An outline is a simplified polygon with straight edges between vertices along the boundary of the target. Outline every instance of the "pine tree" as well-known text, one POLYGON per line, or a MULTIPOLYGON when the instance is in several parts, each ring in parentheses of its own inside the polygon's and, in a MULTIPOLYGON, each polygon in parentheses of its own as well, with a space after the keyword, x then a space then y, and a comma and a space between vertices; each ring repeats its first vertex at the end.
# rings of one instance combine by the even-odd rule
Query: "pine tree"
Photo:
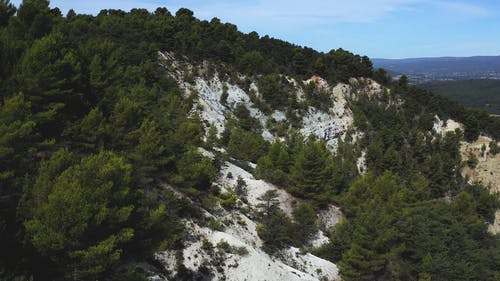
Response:
POLYGON ((20 64, 18 78, 22 90, 26 96, 27 100, 31 102, 35 118, 42 127, 43 133, 52 136, 60 132, 64 122, 68 120, 70 115, 81 113, 85 109, 85 103, 82 99, 81 91, 82 89, 81 64, 75 53, 64 48, 64 36, 59 33, 52 33, 36 41, 31 48, 27 50, 20 64))
POLYGON ((303 75, 306 74, 306 65, 307 65, 305 56, 304 55, 301 50, 302 49, 296 48, 293 53, 292 62, 294 71, 299 75, 303 75))
POLYGON ((377 280, 376 275, 379 272, 383 269, 385 262, 383 259, 378 258, 372 250, 363 247, 355 243, 353 243, 350 249, 342 256, 342 261, 338 264, 341 273, 342 279, 348 281, 360 281, 367 280, 365 281, 377 280))
POLYGON ((257 160, 267 152, 267 143, 260 134, 257 134, 250 132, 237 128, 231 134, 227 148, 228 153, 232 156, 239 159, 250 161, 255 163, 257 160))
POLYGON ((166 166, 174 157, 166 155, 166 149, 162 144, 161 135, 154 120, 145 119, 137 130, 130 133, 131 137, 137 140, 137 144, 133 150, 129 155, 132 161, 134 169, 133 176, 141 184, 148 184, 152 182, 154 178, 163 176, 158 171, 166 170, 166 166))
POLYGON ((286 145, 278 140, 272 143, 266 156, 262 157, 258 160, 257 164, 256 174, 260 177, 264 178, 272 183, 283 186, 287 186, 289 181, 288 176, 289 169, 292 163, 286 145))
POLYGON ((2 249, 0 255, 0 271, 5 267, 7 271, 11 268, 14 268, 22 257, 21 252, 21 241, 19 241, 19 234, 22 230, 17 217, 17 206, 23 190, 21 178, 31 172, 35 165, 34 157, 37 139, 36 124, 31 118, 30 103, 25 101, 24 95, 18 94, 4 100, 0 105, 0 246, 2 249))
POLYGON ((195 188, 199 190, 208 190, 211 182, 214 178, 216 174, 215 168, 212 162, 209 158, 203 156, 198 152, 196 148, 189 148, 187 152, 184 153, 177 163, 177 175, 173 178, 173 182, 178 184, 186 188, 195 188))
MULTIPOLYGON (((94 150, 100 147, 104 147, 105 143, 111 139, 110 132, 111 131, 110 126, 103 114, 98 108, 94 108, 82 119, 77 129, 79 130, 73 137, 80 140, 83 146, 92 150, 94 150)), ((65 132, 67 134, 71 132, 65 132)))
POLYGON ((289 173, 290 169, 290 168, 293 163, 288 151, 288 149, 284 144, 280 146, 280 147, 278 156, 275 162, 275 164, 277 168, 285 173, 289 173))
POLYGON ((179 148, 192 145, 193 146, 202 146, 202 138, 205 133, 200 117, 197 114, 181 123, 175 132, 172 140, 179 148))
POLYGON ((464 124, 465 125, 465 129, 464 136, 466 140, 466 141, 471 142, 475 141, 478 137, 480 133, 479 124, 478 120, 474 114, 470 113, 467 117, 464 124))
POLYGON ((334 189, 332 185, 332 172, 333 164, 331 154, 328 150, 323 142, 319 142, 313 139, 309 139, 305 145, 302 151, 297 154, 295 158, 295 162, 292 168, 291 177, 294 183, 292 190, 295 195, 305 198, 312 198, 321 203, 325 203, 333 193, 334 189))
POLYGON ((283 88, 280 75, 274 74, 269 74, 271 75, 264 76, 259 84, 259 89, 263 97, 270 106, 274 109, 278 108, 283 107, 287 104, 288 98, 288 94, 283 88))
MULTIPOLYGON (((130 202, 134 195, 134 191, 130 189, 131 177, 131 166, 121 158, 110 152, 103 152, 99 154, 86 157, 78 164, 71 166, 55 177, 52 185, 47 196, 40 194, 48 191, 37 183, 43 183, 38 181, 33 190, 33 197, 43 199, 40 203, 33 206, 32 217, 25 222, 26 229, 30 240, 38 251, 43 255, 54 261, 66 266, 65 273, 70 278, 85 278, 98 279, 102 273, 116 265, 120 260, 123 252, 122 247, 134 237, 134 230, 127 224, 134 209, 130 202)), ((49 166, 58 159, 50 158, 49 166)), ((44 169, 38 177, 46 177, 44 169)))
POLYGON ((316 211, 312 205, 308 202, 304 202, 297 208, 292 211, 294 221, 296 225, 297 240, 302 244, 308 242, 315 235, 317 231, 316 218, 316 211))
POLYGON ((291 220, 281 209, 277 209, 272 215, 266 217, 263 224, 257 226, 257 232, 259 236, 263 241, 265 250, 273 252, 293 243, 294 239, 293 235, 294 227, 291 220))
POLYGON ((216 124, 211 124, 208 131, 205 143, 207 147, 207 148, 211 149, 218 145, 219 139, 217 135, 217 129, 215 125, 216 124))
POLYGON ((32 119, 31 114, 31 107, 30 103, 26 101, 23 94, 19 94, 5 100, 5 102, 0 107, 0 182, 9 179, 15 175, 15 171, 23 165, 23 162, 29 162, 28 153, 30 149, 30 144, 34 137, 34 132, 36 124, 32 119))
POLYGON ((247 195, 247 185, 244 179, 240 176, 238 176, 237 180, 236 185, 234 188, 236 195, 243 197, 246 197, 247 195))
POLYGON ((257 206, 260 210, 261 215, 265 218, 266 218, 273 215, 279 208, 279 204, 277 190, 273 189, 267 191, 259 197, 257 199, 262 202, 257 205, 257 206))

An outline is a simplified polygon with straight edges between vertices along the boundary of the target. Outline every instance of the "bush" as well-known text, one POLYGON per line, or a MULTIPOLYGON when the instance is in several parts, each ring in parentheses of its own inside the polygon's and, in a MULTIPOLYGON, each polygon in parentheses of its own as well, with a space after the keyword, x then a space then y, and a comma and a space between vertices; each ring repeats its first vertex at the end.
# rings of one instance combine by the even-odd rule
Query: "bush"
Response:
POLYGON ((233 254, 243 256, 248 254, 248 250, 244 246, 238 247, 230 245, 227 241, 223 240, 222 240, 218 242, 216 246, 219 250, 225 253, 233 254))
POLYGON ((216 171, 211 159, 205 157, 198 152, 196 148, 191 148, 180 159, 177 164, 177 169, 178 173, 173 179, 174 183, 178 184, 184 187, 194 187, 200 190, 205 190, 205 191, 209 189, 214 178, 216 173, 216 171))
POLYGON ((267 252, 272 253, 285 247, 288 245, 292 245, 296 244, 296 239, 295 231, 296 229, 290 218, 282 211, 279 209, 272 214, 265 218, 262 224, 258 225, 256 230, 259 236, 264 242, 264 248, 267 252))
POLYGON ((227 253, 231 253, 231 245, 227 242, 228 241, 222 240, 218 242, 216 246, 219 250, 223 250, 222 251, 227 253))
POLYGON ((226 84, 224 82, 222 89, 222 93, 220 99, 220 103, 223 105, 227 105, 228 93, 228 88, 226 84))
POLYGON ((309 84, 305 85, 304 90, 306 100, 309 105, 326 112, 330 111, 329 110, 330 106, 332 106, 332 101, 330 96, 330 92, 326 91, 320 87, 312 80, 309 84))
POLYGON ((286 107, 289 103, 290 93, 292 91, 287 91, 285 87, 285 83, 289 84, 286 79, 277 74, 271 74, 263 77, 259 83, 259 89, 261 94, 265 101, 269 104, 272 109, 277 109, 286 107))
POLYGON ((222 220, 212 217, 211 216, 208 220, 207 225, 210 229, 219 231, 223 231, 225 228, 225 227, 221 221, 222 220))
POLYGON ((468 158, 466 162, 468 167, 472 169, 476 168, 476 167, 478 163, 478 159, 474 153, 470 152, 468 156, 468 158))
POLYGON ((214 248, 213 244, 206 238, 203 238, 202 242, 201 249, 207 252, 208 253, 209 253, 213 252, 213 248, 214 248))
POLYGON ((313 206, 313 205, 307 202, 303 202, 299 207, 293 210, 293 216, 296 227, 296 231, 297 239, 301 244, 305 244, 315 235, 318 230, 316 223, 316 211, 313 206))
POLYGON ((238 128, 232 131, 229 141, 227 152, 232 156, 239 159, 250 161, 255 163, 259 157, 263 156, 267 151, 268 145, 261 135, 250 132, 238 128))
POLYGON ((247 185, 244 179, 240 176, 238 176, 236 185, 235 187, 235 191, 236 195, 237 195, 244 198, 247 196, 247 185))
POLYGON ((490 153, 493 155, 495 155, 500 152, 500 148, 497 144, 497 141, 496 140, 492 140, 489 144, 490 153))
POLYGON ((235 209, 237 206, 238 200, 234 193, 230 192, 225 192, 220 195, 221 198, 220 203, 223 208, 228 210, 235 209))
POLYGON ((209 211, 216 209, 218 206, 219 200, 220 199, 215 196, 211 194, 209 194, 202 200, 202 204, 201 202, 203 208, 209 211))

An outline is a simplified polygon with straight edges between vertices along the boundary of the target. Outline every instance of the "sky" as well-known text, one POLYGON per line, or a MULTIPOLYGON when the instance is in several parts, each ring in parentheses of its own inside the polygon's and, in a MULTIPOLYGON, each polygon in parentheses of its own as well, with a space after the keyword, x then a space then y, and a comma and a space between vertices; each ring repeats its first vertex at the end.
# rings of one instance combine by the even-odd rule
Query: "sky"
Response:
MULTIPOLYGON (((121 9, 127 11, 133 8, 146 8, 152 12, 158 7, 166 7, 173 15, 181 6, 192 10, 197 18, 209 20, 217 16, 221 21, 236 24, 241 31, 246 32, 257 31, 261 36, 266 35, 325 52, 332 49, 343 48, 355 53, 375 58, 398 58, 455 56, 500 55, 500 0, 350 0, 225 0, 55 0, 51 0, 51 6, 60 8, 64 14, 72 7, 77 13, 96 14, 102 9, 121 9)), ((21 0, 10 1, 18 6, 21 0)))

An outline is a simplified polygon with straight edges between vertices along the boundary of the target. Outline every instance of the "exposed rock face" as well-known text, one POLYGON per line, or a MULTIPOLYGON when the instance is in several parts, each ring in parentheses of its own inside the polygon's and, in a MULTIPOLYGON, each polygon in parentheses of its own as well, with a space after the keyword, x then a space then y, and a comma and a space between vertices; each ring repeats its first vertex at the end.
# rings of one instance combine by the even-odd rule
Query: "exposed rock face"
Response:
MULTIPOLYGON (((492 192, 500 194, 500 154, 494 155, 490 153, 489 144, 492 140, 490 137, 480 136, 477 141, 472 143, 462 142, 461 147, 461 155, 463 160, 467 160, 470 153, 474 154, 478 160, 477 166, 473 169, 465 165, 462 171, 462 175, 469 178, 470 182, 481 182, 490 187, 492 192), (483 152, 483 147, 485 148, 483 152)), ((489 226, 489 231, 495 234, 500 232, 500 210, 497 210, 494 223, 489 226)), ((499 141, 498 145, 500 145, 499 141)))
MULTIPOLYGON (((271 257, 262 250, 263 243, 256 232, 257 226, 251 212, 242 210, 254 210, 260 202, 258 198, 268 190, 276 190, 280 207, 286 214, 291 214, 293 209, 299 205, 301 200, 265 181, 254 178, 252 174, 232 163, 225 161, 215 184, 224 192, 236 187, 238 177, 242 178, 246 185, 247 193, 245 203, 233 210, 228 210, 218 207, 210 211, 203 209, 205 220, 217 220, 220 226, 215 229, 196 221, 184 221, 190 237, 180 252, 167 251, 157 253, 156 258, 170 274, 169 276, 153 276, 150 280, 164 280, 174 277, 180 265, 210 280, 340 280, 338 269, 336 265, 326 260, 292 247, 284 249, 275 256, 271 257), (234 250, 229 252, 218 249, 221 244, 234 250)), ((288 123, 287 113, 277 110, 265 114, 251 101, 262 98, 257 81, 252 81, 244 77, 223 78, 216 72, 208 76, 206 65, 195 67, 185 62, 179 61, 170 53, 160 53, 160 62, 168 71, 169 75, 178 82, 186 97, 195 94, 195 103, 191 112, 200 116, 208 133, 209 126, 215 126, 218 136, 224 131, 225 122, 234 115, 235 109, 241 105, 248 109, 250 116, 258 120, 262 126, 262 135, 267 142, 279 138, 267 124, 274 122, 288 123), (198 69, 194 74, 193 69, 198 69)), ((302 86, 312 82, 324 94, 329 96, 331 101, 326 108, 320 109, 310 106, 306 110, 293 112, 299 121, 299 132, 305 137, 312 135, 324 140, 335 151, 339 139, 344 137, 348 131, 354 132, 354 140, 358 134, 353 125, 353 114, 348 102, 355 98, 358 93, 365 92, 372 98, 383 93, 383 88, 371 79, 352 79, 349 84, 329 85, 327 81, 317 76, 305 81, 298 81, 289 77, 285 77, 290 84, 298 102, 305 102, 305 95, 302 86)), ((322 229, 329 229, 339 222, 343 215, 338 207, 332 205, 318 214, 318 223, 322 229)), ((329 241, 323 231, 318 231, 317 236, 308 243, 309 248, 320 247, 329 241)), ((205 156, 214 157, 212 152, 199 149, 205 156)), ((359 169, 364 169, 363 155, 358 164, 359 169)), ((249 162, 248 166, 256 166, 249 162)))
POLYGON ((461 155, 463 160, 467 160, 470 153, 474 154, 478 160, 477 166, 473 169, 465 166, 462 172, 462 175, 469 178, 472 182, 479 181, 486 185, 490 186, 493 192, 500 192, 500 175, 499 171, 500 167, 500 154, 494 155, 490 153, 489 144, 492 140, 490 137, 480 136, 477 141, 472 143, 462 142, 461 147, 461 155))
POLYGON ((341 208, 335 207, 337 206, 330 205, 329 207, 324 210, 320 211, 318 215, 318 221, 321 225, 327 229, 328 229, 340 222, 340 221, 344 216, 340 209, 341 208))
POLYGON ((464 128, 463 124, 462 124, 451 119, 443 120, 445 121, 441 120, 436 114, 433 126, 433 130, 438 133, 442 135, 444 135, 448 132, 453 132, 458 129, 462 131, 463 133, 464 128))
MULTIPOLYGON (((198 92, 198 103, 202 109, 198 112, 203 120, 208 124, 214 124, 217 129, 219 134, 224 130, 224 124, 227 119, 227 116, 231 116, 234 109, 239 105, 243 105, 249 110, 252 117, 259 120, 263 128, 263 137, 267 140, 272 140, 276 137, 268 131, 266 127, 268 119, 273 119, 276 121, 285 121, 286 117, 284 113, 280 111, 275 111, 269 115, 263 114, 251 101, 247 93, 237 85, 233 85, 225 82, 221 82, 217 76, 208 81, 201 78, 196 78, 196 82, 193 88, 198 92), (227 101, 224 105, 220 102, 224 86, 226 88, 227 96, 227 101)), ((307 111, 302 117, 302 125, 300 131, 304 136, 313 135, 320 139, 324 139, 332 148, 336 147, 338 138, 343 136, 352 127, 353 121, 352 113, 347 106, 346 95, 349 95, 349 87, 344 84, 340 84, 333 88, 327 86, 331 95, 335 97, 335 101, 329 111, 325 112, 310 106, 307 111)), ((254 92, 258 88, 254 86, 254 92)))
MULTIPOLYGON (((233 163, 225 162, 220 171, 216 184, 223 192, 229 191, 236 186, 238 177, 242 178, 246 185, 247 193, 245 203, 231 211, 219 207, 209 210, 203 210, 205 219, 219 222, 217 228, 198 221, 185 221, 189 238, 180 252, 167 251, 157 253, 156 258, 170 274, 166 276, 159 275, 151 276, 151 280, 166 280, 174 277, 179 266, 183 266, 195 274, 199 280, 340 280, 338 269, 335 264, 293 247, 283 249, 276 256, 270 256, 262 250, 263 242, 257 234, 258 226, 252 212, 261 202, 257 199, 269 190, 276 190, 280 208, 286 213, 290 215, 295 207, 301 204, 301 200, 265 181, 254 178, 252 174, 233 163)), ((311 106, 292 112, 260 110, 254 102, 263 98, 260 92, 257 79, 235 75, 231 79, 209 70, 206 64, 194 67, 188 63, 177 60, 171 53, 160 53, 160 63, 167 69, 170 76, 176 80, 184 91, 185 96, 196 95, 192 113, 200 116, 208 133, 209 126, 215 126, 219 137, 225 129, 226 120, 235 116, 234 112, 237 107, 243 105, 262 126, 262 135, 265 140, 271 142, 280 137, 269 127, 271 123, 282 123, 291 128, 288 118, 293 113, 300 124, 293 124, 304 137, 312 135, 325 141, 332 150, 336 149, 339 139, 343 139, 351 131, 354 142, 363 134, 354 128, 353 112, 349 106, 351 101, 355 101, 360 93, 366 94, 370 100, 400 106, 403 102, 396 98, 387 98, 391 91, 370 79, 362 78, 350 79, 348 84, 340 83, 332 85, 320 77, 314 76, 304 81, 298 81, 290 77, 285 77, 289 83, 298 104, 306 101, 304 85, 312 83, 321 94, 328 95, 331 101, 326 107, 318 108, 311 106)), ((492 156, 488 150, 480 151, 484 143, 487 147, 490 140, 482 136, 476 143, 461 143, 462 159, 467 159, 468 154, 472 152, 478 157, 479 163, 475 169, 463 168, 463 175, 469 177, 471 181, 480 181, 491 186, 493 191, 500 192, 500 155, 492 156)), ((318 214, 317 222, 321 229, 328 231, 343 219, 343 214, 338 207, 331 205, 318 214)), ((451 119, 442 120, 436 115, 433 130, 442 135, 458 129, 463 130, 463 125, 451 119)), ((309 249, 322 246, 330 241, 321 230, 306 245, 309 249)), ((363 151, 357 162, 358 171, 363 174, 366 170, 366 151, 363 151)), ((498 211, 495 223, 490 226, 490 232, 500 233, 500 211, 498 211)), ((212 152, 200 149, 205 156, 213 157, 212 152)), ((251 167, 255 167, 254 163, 246 163, 251 167)))
MULTIPOLYGON (((471 153, 478 159, 478 163, 475 168, 471 168, 466 165, 463 165, 462 176, 468 178, 470 183, 476 182, 480 182, 491 188, 491 192, 496 193, 500 193, 500 154, 494 155, 489 152, 489 144, 492 140, 491 138, 484 136, 480 136, 477 141, 470 143, 463 141, 460 148, 462 161, 466 161, 471 153)), ((444 135, 448 132, 452 132, 456 130, 464 131, 464 125, 451 119, 444 121, 437 116, 435 116, 433 130, 439 134, 444 135)), ((500 233, 500 209, 495 214, 495 221, 489 227, 489 231, 494 234, 500 233)))
MULTIPOLYGON (((337 265, 308 253, 302 253, 296 248, 291 247, 280 252, 278 257, 271 257, 262 250, 263 243, 256 231, 257 225, 252 219, 239 210, 227 211, 221 209, 214 213, 206 213, 207 219, 211 217, 220 220, 223 225, 218 231, 200 225, 193 221, 185 221, 191 238, 182 252, 183 259, 182 264, 188 269, 194 272, 210 272, 210 280, 267 280, 271 281, 292 280, 340 280, 337 265), (237 251, 228 253, 220 250, 218 246, 221 242, 226 243, 237 251)), ((278 190, 280 207, 286 212, 292 212, 292 203, 299 200, 286 192, 262 180, 257 180, 249 173, 233 164, 226 162, 217 181, 222 190, 226 190, 236 184, 236 178, 241 177, 247 185, 247 202, 244 207, 252 208, 261 202, 257 198, 269 190, 278 190)), ((165 251, 156 254, 156 259, 174 276, 177 269, 177 260, 174 251, 165 251)), ((320 246, 329 240, 320 232, 315 246, 320 246)), ((335 221, 328 218, 330 224, 334 225, 335 221)), ((155 280, 162 280, 158 275, 155 280)))
MULTIPOLYGON (((216 72, 209 78, 204 75, 197 76, 192 72, 193 66, 176 60, 172 54, 166 53, 160 53, 160 61, 169 71, 169 75, 176 80, 188 95, 196 92, 197 98, 193 112, 197 112, 205 123, 207 129, 212 124, 216 127, 219 135, 224 131, 224 124, 229 116, 233 116, 234 109, 239 105, 243 105, 249 110, 251 117, 258 119, 263 127, 262 135, 266 140, 271 141, 278 137, 267 128, 268 120, 273 119, 278 122, 286 122, 287 118, 284 112, 278 110, 266 115, 250 100, 250 91, 256 98, 261 98, 257 81, 250 81, 249 88, 243 88, 234 81, 223 81, 216 72), (184 80, 186 73, 194 77, 191 83, 184 80), (223 93, 228 94, 225 103, 221 99, 223 93)), ((327 81, 315 75, 311 79, 299 82, 292 78, 285 77, 293 87, 298 102, 305 100, 303 85, 313 82, 325 94, 329 95, 332 101, 326 112, 311 106, 303 113, 297 113, 301 121, 299 132, 305 136, 313 135, 326 141, 331 148, 335 149, 339 138, 343 138, 348 130, 356 131, 353 125, 353 114, 349 106, 349 99, 355 98, 358 93, 362 92, 367 94, 371 97, 377 97, 384 91, 383 87, 371 79, 360 78, 350 80, 350 84, 339 83, 335 85, 329 85, 327 81)), ((247 78, 242 76, 237 79, 245 80, 247 78)), ((204 73, 203 68, 198 73, 204 73)))

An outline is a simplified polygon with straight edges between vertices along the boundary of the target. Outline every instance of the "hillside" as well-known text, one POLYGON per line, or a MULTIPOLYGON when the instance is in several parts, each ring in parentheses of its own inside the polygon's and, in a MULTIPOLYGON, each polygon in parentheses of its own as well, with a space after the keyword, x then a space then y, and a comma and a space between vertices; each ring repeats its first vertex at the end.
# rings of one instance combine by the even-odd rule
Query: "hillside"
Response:
POLYGON ((491 114, 500 114, 500 80, 462 80, 458 81, 439 81, 421 84, 418 86, 431 91, 438 95, 442 95, 463 105, 468 108, 472 108, 476 110, 484 110, 491 114))
MULTIPOLYGON (((488 186, 492 193, 500 194, 500 180, 498 172, 498 167, 500 167, 500 153, 498 153, 498 149, 499 143, 494 144, 493 140, 487 137, 482 136, 476 141, 472 143, 462 143, 461 150, 462 158, 468 160, 462 170, 462 174, 472 182, 480 182, 488 186), (471 163, 470 159, 477 159, 471 163)), ((494 233, 500 233, 500 210, 497 210, 495 217, 495 221, 489 228, 490 231, 494 233)))
POLYGON ((236 26, 219 20, 201 21, 190 10, 180 9, 174 15, 164 8, 154 10, 102 10, 97 16, 69 13, 65 16, 42 0, 30 0, 15 8, 8 1, 0 2, 0 248, 0 280, 353 280, 498 280, 500 241, 488 228, 494 221, 500 200, 487 186, 468 179, 462 172, 464 163, 460 148, 485 136, 500 140, 500 120, 414 86, 403 78, 392 82, 383 70, 375 70, 370 59, 339 49, 324 53, 257 34, 239 32, 236 26))

